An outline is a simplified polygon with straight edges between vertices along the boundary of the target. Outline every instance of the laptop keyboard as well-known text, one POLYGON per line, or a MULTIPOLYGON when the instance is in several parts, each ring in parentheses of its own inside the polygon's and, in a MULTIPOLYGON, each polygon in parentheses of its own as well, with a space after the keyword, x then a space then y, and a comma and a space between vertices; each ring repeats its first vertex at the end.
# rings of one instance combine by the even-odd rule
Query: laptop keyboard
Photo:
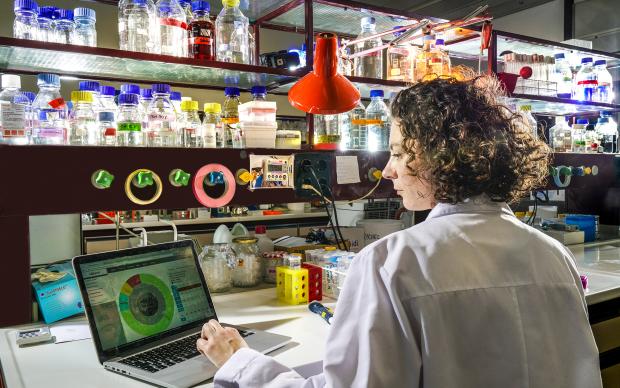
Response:
MULTIPOLYGON (((161 346, 148 351, 137 354, 119 361, 121 363, 153 373, 162 370, 199 355, 196 345, 198 338, 200 338, 200 332, 196 334, 186 337, 180 339, 161 346)), ((240 335, 244 338, 254 333, 251 331, 239 330, 240 335)))

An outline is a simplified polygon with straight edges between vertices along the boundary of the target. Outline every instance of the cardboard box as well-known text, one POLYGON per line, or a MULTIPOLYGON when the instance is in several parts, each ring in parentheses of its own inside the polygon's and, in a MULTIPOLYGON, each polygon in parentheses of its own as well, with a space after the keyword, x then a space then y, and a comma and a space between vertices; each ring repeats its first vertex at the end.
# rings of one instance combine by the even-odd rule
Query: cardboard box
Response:
POLYGON ((49 266, 47 269, 53 272, 65 272, 68 274, 56 281, 43 283, 36 280, 32 282, 33 287, 39 307, 44 321, 48 324, 84 312, 83 302, 74 271, 70 262, 67 263, 49 266))

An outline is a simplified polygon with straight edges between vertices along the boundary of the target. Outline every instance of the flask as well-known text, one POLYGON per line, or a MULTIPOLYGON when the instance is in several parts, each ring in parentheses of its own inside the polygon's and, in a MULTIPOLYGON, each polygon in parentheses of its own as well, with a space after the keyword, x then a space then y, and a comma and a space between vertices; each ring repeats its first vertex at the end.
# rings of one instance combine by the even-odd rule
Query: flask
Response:
POLYGON ((592 57, 587 57, 581 59, 581 68, 576 76, 576 92, 575 99, 581 101, 592 101, 597 88, 597 83, 596 74, 592 65, 592 57))
POLYGON ((594 94, 593 99, 594 101, 606 103, 613 103, 614 98, 613 85, 613 81, 612 76, 608 70, 607 71, 606 60, 597 60, 594 64, 594 70, 596 75, 597 83, 597 87, 594 94))
MULTIPOLYGON (((414 50, 410 43, 405 42, 401 42, 396 45, 390 46, 387 50, 387 79, 406 82, 413 82, 413 68, 414 50)), ((398 37, 402 35, 403 31, 396 31, 393 36, 398 37)), ((398 26, 393 28, 396 29, 401 28, 398 26)))
POLYGON ((572 77, 572 72, 570 66, 563 53, 555 54, 555 64, 553 70, 552 80, 556 83, 556 96, 559 98, 563 98, 570 99, 572 91, 573 84, 572 77))
POLYGON ((32 135, 34 144, 66 144, 67 140, 67 132, 66 128, 67 122, 67 107, 65 102, 60 93, 60 79, 58 75, 54 74, 39 74, 37 77, 37 84, 39 88, 39 92, 36 97, 33 104, 33 114, 36 120, 34 126, 32 135))
POLYGON ((158 54, 161 52, 160 41, 160 30, 156 7, 153 0, 120 0, 118 7, 118 19, 119 41, 121 50, 158 54))
POLYGON ((229 148, 233 148, 233 139, 238 136, 239 122, 239 108, 240 102, 239 95, 240 97, 239 89, 235 87, 228 87, 224 89, 226 98, 224 103, 222 115, 223 135, 222 143, 224 144, 223 147, 229 148))
POLYGON ((348 113, 350 117, 350 126, 349 137, 350 137, 348 149, 357 150, 367 150, 367 143, 368 131, 366 121, 366 109, 360 99, 360 101, 355 108, 348 113))
POLYGON ((104 111, 98 112, 98 119, 99 133, 100 137, 99 144, 106 146, 113 146, 117 145, 116 126, 115 120, 115 116, 114 112, 104 111))
POLYGON ((97 33, 95 23, 96 25, 96 13, 93 9, 87 8, 74 8, 75 32, 73 44, 93 47, 97 47, 97 33))
POLYGON ((579 153, 584 153, 586 150, 586 145, 585 136, 586 128, 588 124, 588 119, 577 119, 575 123, 574 123, 572 127, 572 131, 573 143, 572 152, 579 153))
POLYGON ((573 141, 572 136, 572 131, 570 127, 567 123, 565 117, 561 116, 557 116, 555 119, 555 125, 549 129, 551 142, 551 146, 554 152, 571 152, 572 148, 573 141))
POLYGON ((366 117, 368 149, 370 151, 386 151, 389 147, 389 133, 390 127, 389 112, 387 107, 383 100, 384 94, 383 90, 371 90, 370 93, 371 101, 366 109, 366 117))
POLYGON ((188 48, 189 56, 196 59, 205 60, 215 60, 215 25, 211 20, 209 15, 210 9, 210 2, 202 0, 196 0, 191 3, 193 11, 192 17, 189 26, 189 33, 188 48))
POLYGON ((220 115, 221 113, 221 105, 218 103, 205 103, 203 109, 205 114, 203 122, 204 132, 204 148, 224 148, 223 141, 222 124, 220 115))
POLYGON ((144 135, 142 131, 142 116, 139 107, 139 99, 137 94, 129 93, 123 93, 119 95, 118 100, 119 107, 117 115, 117 144, 120 146, 141 146, 145 145, 144 135))
MULTIPOLYGON (((355 76, 370 78, 383 78, 383 66, 382 49, 359 57, 354 58, 355 76)), ((361 20, 361 31, 357 38, 364 38, 376 34, 376 21, 374 17, 363 17, 361 20)), ((356 45, 356 51, 360 52, 383 45, 381 39, 377 37, 361 42, 356 45)))
POLYGON ((56 28, 56 20, 58 19, 59 15, 58 9, 55 7, 47 6, 45 7, 40 7, 38 13, 38 27, 37 40, 45 42, 57 42, 59 39, 58 34, 56 28))
POLYGON ((15 17, 13 27, 13 38, 36 40, 38 37, 38 23, 37 19, 38 15, 38 4, 33 0, 15 0, 14 5, 14 11, 15 17))
POLYGON ((249 64, 249 59, 248 39, 249 33, 248 27, 249 25, 248 18, 240 11, 239 6, 240 0, 222 0, 223 7, 216 19, 216 56, 218 61, 229 62, 242 63, 249 64))
POLYGON ((181 141, 183 146, 186 147, 199 148, 204 147, 202 124, 198 115, 198 101, 182 101, 181 106, 180 133, 182 139, 181 141))
POLYGON ((612 114, 608 112, 601 112, 601 116, 598 120, 595 129, 600 140, 600 144, 598 150, 599 153, 605 152, 606 153, 618 153, 618 129, 616 124, 613 120, 612 114))
POLYGON ((21 92, 21 79, 18 75, 8 74, 3 74, 1 77, 2 90, 0 93, 0 143, 18 145, 25 145, 29 143, 29 134, 30 130, 29 126, 28 113, 30 102, 27 96, 21 92))
POLYGON ((175 112, 174 107, 170 99, 170 85, 164 84, 154 84, 152 87, 153 98, 148 108, 147 116, 148 114, 147 146, 164 147, 174 147, 177 143, 176 133, 177 123, 177 116, 175 112))
POLYGON ((93 93, 89 91, 73 91, 71 94, 71 99, 74 105, 71 115, 69 119, 70 125, 69 143, 72 145, 98 145, 100 137, 98 131, 95 113, 93 106, 93 93))
POLYGON ((68 44, 74 44, 75 26, 73 10, 65 9, 59 9, 59 18, 56 22, 56 26, 57 36, 58 40, 57 43, 68 44))

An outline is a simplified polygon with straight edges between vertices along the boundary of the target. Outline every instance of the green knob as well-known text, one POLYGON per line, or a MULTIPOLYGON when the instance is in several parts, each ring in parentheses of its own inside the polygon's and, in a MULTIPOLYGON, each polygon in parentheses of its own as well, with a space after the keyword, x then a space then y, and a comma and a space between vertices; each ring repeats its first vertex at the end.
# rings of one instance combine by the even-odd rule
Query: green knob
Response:
POLYGON ((559 170, 559 175, 563 175, 568 176, 574 175, 572 174, 572 170, 570 167, 562 166, 559 170))
POLYGON ((558 170, 557 168, 553 166, 549 166, 549 174, 552 176, 557 176, 558 174, 558 170))
POLYGON ((106 189, 110 188, 114 180, 114 176, 106 170, 100 169, 95 172, 92 176, 91 181, 94 187, 101 189, 106 189))
POLYGON ((178 187, 183 186, 187 186, 189 183, 191 175, 181 169, 174 169, 170 175, 170 181, 172 185, 178 187))
POLYGON ((153 173, 150 171, 139 171, 134 179, 134 183, 138 188, 142 188, 153 185, 154 184, 153 173))

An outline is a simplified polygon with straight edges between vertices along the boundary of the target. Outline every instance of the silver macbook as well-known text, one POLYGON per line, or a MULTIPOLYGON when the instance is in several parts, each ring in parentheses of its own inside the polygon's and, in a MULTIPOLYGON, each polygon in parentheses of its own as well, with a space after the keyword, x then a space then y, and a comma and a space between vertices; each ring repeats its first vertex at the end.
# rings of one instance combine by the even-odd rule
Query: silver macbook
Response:
MULTIPOLYGON (((73 264, 79 284, 98 357, 103 366, 108 370, 160 386, 177 388, 190 387, 213 377, 217 368, 195 348, 203 323, 217 317, 203 273, 192 240, 185 240, 142 247, 74 257, 73 264)), ((267 353, 285 345, 291 337, 237 327, 249 346, 258 351, 267 353)))

